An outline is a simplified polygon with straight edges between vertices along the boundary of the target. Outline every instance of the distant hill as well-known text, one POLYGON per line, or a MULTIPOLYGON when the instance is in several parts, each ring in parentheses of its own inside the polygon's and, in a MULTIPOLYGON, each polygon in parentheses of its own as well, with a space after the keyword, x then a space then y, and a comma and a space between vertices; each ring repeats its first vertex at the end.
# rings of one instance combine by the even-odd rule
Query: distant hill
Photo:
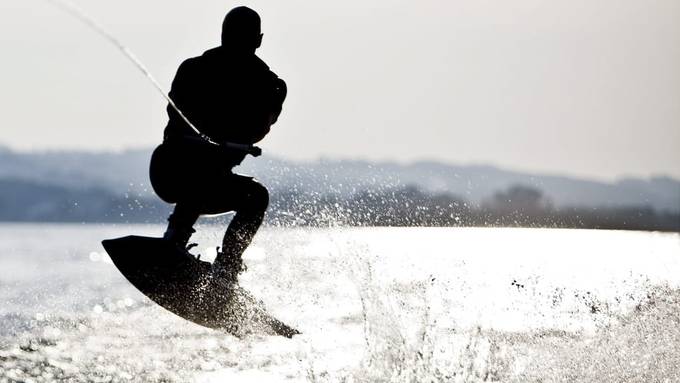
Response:
MULTIPOLYGON (((478 205, 493 198, 494 194, 516 185, 530 186, 540 190, 557 207, 606 207, 645 206, 659 211, 680 212, 680 181, 667 177, 621 179, 612 183, 554 175, 532 174, 506 170, 491 166, 458 166, 434 162, 418 162, 406 165, 389 162, 374 163, 365 161, 323 160, 308 162, 296 162, 264 156, 257 159, 247 159, 238 171, 258 176, 274 193, 287 193, 292 190, 304 193, 317 193, 321 195, 345 195, 367 190, 382 191, 412 185, 426 192, 451 194, 478 205)), ((148 165, 151 149, 98 153, 72 151, 62 152, 17 153, 7 149, 0 149, 0 180, 19 180, 36 185, 81 191, 95 189, 117 197, 127 193, 143 198, 153 199, 153 193, 148 184, 148 165)))
POLYGON ((0 179, 21 179, 37 183, 79 189, 95 188, 107 190, 116 194, 120 194, 130 191, 143 191, 148 185, 147 165, 151 150, 131 150, 120 152, 111 152, 97 153, 73 151, 55 152, 17 153, 5 148, 0 148, 0 179))
POLYGON ((308 163, 294 163, 273 159, 269 159, 258 164, 254 161, 246 162, 242 168, 278 187, 289 188, 292 184, 302 189, 322 190, 345 193, 366 189, 382 189, 410 185, 414 185, 428 192, 455 194, 477 205, 488 200, 496 193, 516 185, 525 185, 539 189, 558 207, 599 207, 648 206, 660 211, 680 212, 680 181, 665 177, 656 177, 649 179, 625 179, 611 183, 554 175, 531 174, 505 170, 491 166, 457 166, 433 162, 418 162, 406 165, 391 163, 373 163, 362 161, 335 161, 327 160, 308 163))
POLYGON ((133 196, 118 195, 100 188, 88 188, 80 189, 51 185, 18 179, 0 179, 0 221, 21 222, 134 222, 155 223, 160 222, 166 217, 170 210, 169 206, 155 199, 137 198, 133 196))

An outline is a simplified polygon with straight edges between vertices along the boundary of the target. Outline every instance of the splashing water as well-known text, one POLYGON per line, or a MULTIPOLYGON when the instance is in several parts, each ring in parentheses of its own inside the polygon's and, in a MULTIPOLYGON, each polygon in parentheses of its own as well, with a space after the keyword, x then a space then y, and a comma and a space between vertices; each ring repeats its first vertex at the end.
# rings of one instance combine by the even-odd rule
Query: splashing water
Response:
MULTIPOLYGON (((26 226, 1 225, 0 240, 0 380, 45 382, 59 380, 111 382, 262 380, 332 382, 680 382, 680 258, 680 236, 676 234, 564 230, 459 229, 265 229, 245 255, 250 267, 242 282, 284 319, 303 329, 304 335, 292 340, 253 337, 242 341, 183 321, 146 300, 121 277, 99 248, 98 239, 142 231, 157 234, 158 227, 26 226)), ((122 51, 196 132, 193 126, 136 56, 108 31, 74 4, 61 0, 47 0, 79 19, 122 51)), ((218 238, 217 229, 202 238, 218 238)))
MULTIPOLYGON (((162 310, 133 289, 118 273, 98 247, 98 239, 132 232, 152 235, 163 228, 152 226, 111 227, 68 225, 4 225, 0 231, 0 381, 51 381, 61 379, 80 381, 225 381, 406 382, 616 382, 679 381, 680 329, 680 292, 678 288, 680 236, 676 234, 564 230, 477 229, 340 229, 264 229, 244 257, 250 268, 241 281, 278 316, 302 329, 304 334, 291 340, 257 336, 241 340, 193 325, 162 310)), ((203 227, 197 240, 206 246, 219 239, 219 228, 203 227)))

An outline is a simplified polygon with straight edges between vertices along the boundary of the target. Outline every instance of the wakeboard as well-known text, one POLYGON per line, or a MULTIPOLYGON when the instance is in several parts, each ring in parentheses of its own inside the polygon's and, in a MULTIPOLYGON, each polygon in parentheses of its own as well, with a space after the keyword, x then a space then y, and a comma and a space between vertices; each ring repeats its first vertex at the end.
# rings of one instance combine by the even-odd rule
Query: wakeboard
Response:
POLYGON ((102 244, 114 264, 130 283, 150 299, 169 311, 185 319, 200 325, 241 337, 251 334, 284 336, 290 338, 300 332, 275 318, 269 314, 262 303, 246 290, 237 285, 227 287, 213 280, 211 273, 211 264, 189 256, 164 239, 138 236, 128 236, 120 238, 104 240, 102 244))

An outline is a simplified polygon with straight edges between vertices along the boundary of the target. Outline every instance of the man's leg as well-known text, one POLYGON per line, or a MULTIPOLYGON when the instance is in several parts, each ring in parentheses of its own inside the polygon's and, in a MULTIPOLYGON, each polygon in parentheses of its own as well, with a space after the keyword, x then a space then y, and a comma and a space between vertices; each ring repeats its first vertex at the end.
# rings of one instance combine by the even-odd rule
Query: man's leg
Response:
POLYGON ((263 185, 249 177, 235 175, 230 178, 225 197, 227 201, 228 211, 234 211, 235 214, 224 235, 222 249, 215 261, 215 268, 241 268, 241 256, 254 237, 262 222, 269 203, 269 193, 263 185))
POLYGON ((182 202, 177 202, 172 214, 168 217, 168 226, 164 236, 165 239, 174 243, 181 248, 186 248, 189 238, 196 231, 192 228, 200 214, 200 209, 190 203, 182 202))
MULTIPOLYGON (((151 160, 149 172, 150 180, 155 192, 165 201, 169 203, 176 203, 173 212, 169 217, 167 229, 164 235, 165 239, 171 241, 181 248, 185 248, 190 237, 194 232, 193 227, 201 212, 200 197, 191 183, 187 182, 187 175, 191 174, 201 178, 210 178, 206 175, 197 173, 193 161, 187 160, 195 157, 195 153, 188 147, 182 144, 165 142, 154 150, 151 160)), ((206 167, 198 168, 207 172, 213 171, 206 167)))

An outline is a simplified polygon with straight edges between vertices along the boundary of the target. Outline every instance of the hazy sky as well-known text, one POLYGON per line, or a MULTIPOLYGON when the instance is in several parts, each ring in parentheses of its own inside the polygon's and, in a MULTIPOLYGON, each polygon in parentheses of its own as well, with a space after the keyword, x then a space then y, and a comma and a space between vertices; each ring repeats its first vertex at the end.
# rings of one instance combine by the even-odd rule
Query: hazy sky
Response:
MULTIPOLYGON (((680 178, 680 0, 425 0, 247 1, 243 2, 171 0, 77 0, 77 4, 103 23, 142 59, 167 90, 180 61, 218 44, 222 17, 233 6, 243 4, 258 10, 263 19, 264 43, 259 55, 289 84, 289 96, 280 121, 261 145, 268 153, 294 159, 325 157, 407 161, 426 159, 462 164, 487 163, 514 169, 576 175, 607 179, 630 175, 668 174, 680 178)), ((76 148, 96 150, 151 146, 159 143, 166 118, 163 99, 118 51, 89 29, 44 0, 1 0, 0 5, 0 100, 2 115, 0 143, 21 150, 76 148)))

